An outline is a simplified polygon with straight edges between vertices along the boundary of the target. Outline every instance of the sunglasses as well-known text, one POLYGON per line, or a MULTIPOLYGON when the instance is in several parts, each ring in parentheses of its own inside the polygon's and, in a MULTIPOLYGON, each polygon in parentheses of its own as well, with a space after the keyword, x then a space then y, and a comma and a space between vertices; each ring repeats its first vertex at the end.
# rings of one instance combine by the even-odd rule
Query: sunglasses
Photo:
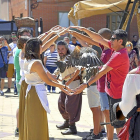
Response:
POLYGON ((131 44, 129 44, 125 46, 130 47, 131 47, 131 44))
POLYGON ((12 36, 12 38, 16 37, 17 36, 12 36))
POLYGON ((109 40, 113 41, 117 39, 118 38, 112 38, 109 40))

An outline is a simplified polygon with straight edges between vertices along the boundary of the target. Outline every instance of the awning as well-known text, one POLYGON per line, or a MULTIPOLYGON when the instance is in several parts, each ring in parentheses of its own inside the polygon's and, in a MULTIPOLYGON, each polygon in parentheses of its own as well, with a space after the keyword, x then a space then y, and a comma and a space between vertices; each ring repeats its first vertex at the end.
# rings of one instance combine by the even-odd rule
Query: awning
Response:
MULTIPOLYGON (((73 22, 74 25, 77 25, 79 19, 85 18, 88 17, 95 15, 110 13, 114 11, 117 12, 117 11, 121 11, 125 10, 125 8, 127 4, 128 0, 86 0, 84 1, 80 1, 74 4, 74 6, 70 11, 68 15, 69 19, 73 22)), ((130 7, 132 7, 132 4, 130 4, 130 7)), ((135 0, 131 0, 132 2, 135 0)))
POLYGON ((10 35, 12 31, 13 32, 17 32, 17 28, 15 22, 13 21, 7 21, 0 19, 0 35, 10 35))

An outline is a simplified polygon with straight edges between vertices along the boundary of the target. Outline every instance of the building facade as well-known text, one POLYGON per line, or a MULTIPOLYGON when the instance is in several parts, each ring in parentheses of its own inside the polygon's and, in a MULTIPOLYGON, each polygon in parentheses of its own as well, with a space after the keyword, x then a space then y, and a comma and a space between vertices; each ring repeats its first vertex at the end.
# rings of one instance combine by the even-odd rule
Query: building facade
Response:
MULTIPOLYGON (((10 0, 9 5, 9 20, 11 20, 15 17, 32 17, 35 19, 39 19, 41 16, 43 20, 43 32, 45 32, 49 30, 52 27, 56 25, 60 25, 66 27, 67 27, 73 24, 69 21, 69 20, 67 15, 71 8, 78 0, 10 0)), ((110 28, 112 31, 118 28, 119 24, 121 20, 122 13, 120 11, 119 14, 113 13, 106 14, 102 15, 98 15, 83 19, 79 21, 79 25, 86 27, 92 27, 98 32, 99 29, 106 27, 110 28)), ((129 31, 129 40, 132 40, 132 36, 134 35, 138 35, 138 33, 136 17, 134 17, 131 23, 129 31)))
POLYGON ((0 0, 0 19, 5 20, 9 20, 9 0, 0 0))

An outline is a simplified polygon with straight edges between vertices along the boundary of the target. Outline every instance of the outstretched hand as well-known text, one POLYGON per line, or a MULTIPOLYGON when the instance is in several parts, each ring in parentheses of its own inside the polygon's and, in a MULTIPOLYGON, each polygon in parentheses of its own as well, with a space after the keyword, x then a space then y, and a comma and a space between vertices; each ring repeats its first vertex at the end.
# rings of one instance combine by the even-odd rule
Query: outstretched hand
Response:
POLYGON ((62 91, 66 94, 70 96, 74 95, 74 93, 70 92, 67 90, 63 88, 60 88, 61 90, 62 91))
POLYGON ((81 31, 85 30, 84 29, 84 27, 80 26, 70 26, 69 29, 72 28, 77 29, 81 31))
POLYGON ((69 28, 68 30, 68 28, 63 28, 63 30, 58 34, 61 35, 66 35, 64 34, 68 33, 69 28))
POLYGON ((61 25, 57 25, 53 27, 49 30, 52 31, 57 31, 63 28, 64 27, 59 26, 61 25))
POLYGON ((75 94, 80 94, 87 86, 87 84, 85 83, 81 84, 80 86, 73 90, 71 91, 75 94))
POLYGON ((72 88, 71 90, 68 86, 66 86, 66 90, 70 91, 68 92, 73 92, 72 88))

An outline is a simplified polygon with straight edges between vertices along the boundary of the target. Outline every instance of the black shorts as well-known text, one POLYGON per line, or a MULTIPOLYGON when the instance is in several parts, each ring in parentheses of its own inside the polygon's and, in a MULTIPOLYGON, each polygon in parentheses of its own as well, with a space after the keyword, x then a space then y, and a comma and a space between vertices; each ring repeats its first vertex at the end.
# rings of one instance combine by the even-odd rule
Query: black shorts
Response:
POLYGON ((120 128, 123 127, 126 121, 124 120, 123 121, 115 120, 116 118, 114 112, 113 112, 113 105, 118 102, 120 102, 121 101, 121 98, 120 99, 114 99, 112 98, 108 95, 108 101, 109 101, 109 112, 110 112, 110 121, 113 122, 111 125, 113 126, 114 128, 120 128), (115 121, 114 120, 115 120, 115 121), (114 121, 114 122, 113 121, 114 121))
POLYGON ((1 66, 0 71, 0 78, 2 79, 6 78, 6 72, 3 66, 2 68, 1 66))

